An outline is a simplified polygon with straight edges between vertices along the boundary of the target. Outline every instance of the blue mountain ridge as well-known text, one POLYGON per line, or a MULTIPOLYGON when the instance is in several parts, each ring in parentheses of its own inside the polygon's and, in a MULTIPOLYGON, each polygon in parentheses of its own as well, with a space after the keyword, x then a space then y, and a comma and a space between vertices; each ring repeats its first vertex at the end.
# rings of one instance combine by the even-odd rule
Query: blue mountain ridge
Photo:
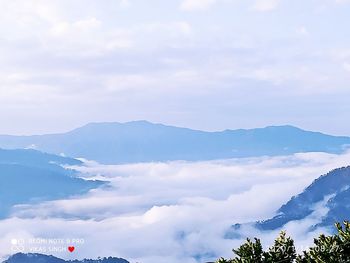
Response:
POLYGON ((68 196, 81 194, 86 192, 103 184, 103 182, 97 181, 88 181, 77 177, 78 173, 71 169, 66 169, 61 165, 81 165, 82 163, 78 160, 40 152, 33 150, 6 150, 0 149, 0 218, 5 217, 9 215, 13 206, 16 205, 63 198, 68 196))
MULTIPOLYGON (((314 225, 310 225, 309 230, 311 231, 318 227, 326 227, 335 232, 334 224, 337 222, 342 222, 349 219, 350 213, 350 166, 333 170, 326 174, 321 176, 315 180, 301 193, 293 197, 285 204, 280 207, 273 218, 257 222, 253 225, 259 229, 265 231, 280 229, 289 222, 304 219, 312 214, 315 210, 315 205, 320 202, 325 202, 325 206, 328 210, 326 214, 318 220, 321 221, 314 225)), ((242 225, 236 223, 227 234, 227 238, 234 238, 239 236, 238 231, 242 225)))
POLYGON ((22 253, 18 253, 16 254, 11 256, 6 260, 2 262, 5 263, 130 263, 130 262, 124 259, 115 257, 101 258, 95 260, 91 259, 77 260, 64 260, 53 256, 40 254, 31 254, 33 253, 26 254, 22 253))
POLYGON ((308 216, 313 212, 313 205, 326 199, 327 196, 333 196, 326 202, 326 206, 329 210, 325 216, 321 218, 321 222, 313 227, 321 226, 325 226, 329 227, 333 226, 335 222, 342 222, 345 220, 349 220, 350 210, 350 166, 336 169, 322 176, 317 179, 301 193, 298 195, 293 197, 277 211, 277 216, 271 219, 260 222, 256 224, 261 230, 270 230, 279 228, 291 221, 303 219, 308 216))
POLYGON ((194 161, 233 158, 245 157, 287 155, 299 152, 316 152, 341 153, 350 143, 350 138, 343 136, 333 136, 320 133, 307 131, 291 126, 270 126, 265 128, 251 129, 228 130, 217 132, 208 132, 151 123, 146 121, 135 121, 124 123, 91 123, 82 127, 66 133, 29 136, 14 136, 4 135, 0 136, 0 147, 10 149, 33 147, 39 150, 56 154, 63 153, 68 156, 84 158, 106 164, 113 164, 181 160, 194 161))

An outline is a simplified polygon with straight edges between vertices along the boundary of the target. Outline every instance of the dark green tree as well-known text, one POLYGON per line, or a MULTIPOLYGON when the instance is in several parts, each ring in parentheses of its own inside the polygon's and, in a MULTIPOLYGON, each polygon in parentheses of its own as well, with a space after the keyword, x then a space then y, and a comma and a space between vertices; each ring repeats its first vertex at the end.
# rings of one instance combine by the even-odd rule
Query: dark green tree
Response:
POLYGON ((263 250, 260 239, 255 238, 254 241, 247 239, 246 243, 245 243, 238 248, 233 250, 236 256, 230 263, 259 263, 265 262, 263 260, 263 250))
POLYGON ((278 237, 276 239, 273 246, 269 248, 269 250, 263 254, 264 256, 264 262, 269 263, 281 262, 286 263, 293 263, 297 256, 296 254, 296 250, 294 244, 294 240, 289 237, 286 236, 286 232, 282 231, 278 237))
POLYGON ((279 236, 276 239, 273 246, 266 252, 263 251, 263 248, 260 240, 256 238, 253 241, 249 239, 242 245, 237 249, 232 250, 236 256, 235 258, 227 260, 223 258, 219 259, 216 263, 274 263, 279 262, 288 263, 293 262, 296 257, 294 242, 290 237, 287 237, 285 232, 281 232, 279 236))
POLYGON ((302 255, 298 256, 296 261, 299 263, 317 263, 321 262, 327 263, 344 262, 350 262, 350 223, 347 221, 344 222, 344 227, 339 223, 336 224, 337 234, 333 235, 327 236, 323 234, 314 240, 314 246, 309 249, 308 251, 304 251, 302 255))
POLYGON ((222 258, 217 261, 217 263, 295 263, 346 263, 350 262, 350 222, 346 221, 342 224, 338 223, 336 224, 337 234, 327 236, 322 233, 319 237, 314 239, 314 246, 307 250, 302 252, 302 254, 297 256, 293 239, 287 237, 285 232, 281 232, 274 242, 273 246, 266 251, 264 251, 260 240, 256 238, 253 241, 249 239, 242 245, 238 249, 234 249, 235 257, 232 259, 226 259, 222 258))

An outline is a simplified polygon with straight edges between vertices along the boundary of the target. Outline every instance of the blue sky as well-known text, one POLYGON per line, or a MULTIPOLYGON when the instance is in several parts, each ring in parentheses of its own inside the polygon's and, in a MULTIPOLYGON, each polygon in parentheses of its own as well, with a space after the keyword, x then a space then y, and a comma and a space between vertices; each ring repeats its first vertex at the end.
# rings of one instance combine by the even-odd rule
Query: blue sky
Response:
POLYGON ((348 121, 350 90, 350 39, 348 33, 350 1, 340 0, 149 0, 74 0, 18 0, 0 1, 0 68, 0 133, 27 134, 65 131, 92 121, 124 121, 146 119, 150 121, 207 130, 219 130, 229 128, 247 128, 281 124, 290 124, 313 130, 318 130, 334 134, 350 134, 348 121))

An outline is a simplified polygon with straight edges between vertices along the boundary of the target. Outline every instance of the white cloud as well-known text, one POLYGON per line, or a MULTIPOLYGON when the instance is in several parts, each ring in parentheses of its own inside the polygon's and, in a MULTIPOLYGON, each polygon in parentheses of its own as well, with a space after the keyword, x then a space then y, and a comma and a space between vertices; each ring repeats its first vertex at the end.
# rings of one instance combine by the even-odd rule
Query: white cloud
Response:
POLYGON ((67 22, 60 22, 56 24, 52 27, 51 31, 54 36, 59 36, 64 34, 69 30, 70 26, 71 25, 67 22))
MULTIPOLYGON (((36 205, 18 206, 13 213, 18 217, 0 221, 0 258, 11 252, 10 240, 14 238, 38 237, 43 238, 85 238, 85 244, 78 247, 75 256, 79 258, 111 255, 124 257, 131 260, 145 263, 158 262, 191 263, 208 261, 220 255, 231 256, 231 249, 238 246, 243 240, 226 240, 224 236, 228 228, 235 223, 242 223, 269 218, 274 215, 275 210, 293 195, 298 193, 314 179, 334 168, 348 164, 350 154, 336 155, 317 153, 309 153, 283 157, 239 159, 202 162, 185 162, 151 163, 109 166, 88 162, 86 167, 78 168, 89 178, 97 177, 111 182, 110 187, 94 190, 88 194, 69 199, 46 202, 36 205), (201 260, 194 259, 202 254, 201 260)), ((297 241, 297 245, 309 245, 316 233, 306 233, 307 226, 321 217, 316 215, 299 222, 292 222, 286 227, 288 231, 297 241)), ((246 225, 243 235, 249 236, 254 235, 261 236, 267 246, 279 232, 261 233, 246 225)), ((67 257, 67 253, 55 252, 56 256, 67 257)), ((325 212, 322 208, 317 212, 325 212)))
POLYGON ((120 6, 124 8, 129 7, 131 5, 130 0, 121 0, 120 2, 120 6))
POLYGON ((350 72, 350 63, 348 62, 344 62, 343 65, 343 67, 346 71, 350 72))
POLYGON ((280 2, 280 0, 256 0, 255 4, 254 5, 254 9, 258 11, 264 12, 269 11, 276 9, 280 2))
POLYGON ((80 30, 87 30, 94 29, 98 28, 101 24, 101 21, 93 17, 93 18, 86 19, 84 20, 80 20, 73 23, 72 26, 75 27, 80 30))
POLYGON ((305 26, 301 26, 297 28, 296 31, 298 35, 303 36, 309 36, 309 34, 310 34, 308 30, 305 26))
POLYGON ((336 0, 334 1, 338 4, 349 3, 350 1, 348 0, 336 0))
MULTIPOLYGON (((344 101, 349 92, 348 85, 350 77, 346 71, 338 69, 345 60, 335 63, 328 51, 349 46, 347 35, 336 33, 344 31, 348 17, 341 10, 344 6, 332 4, 334 8, 321 9, 325 16, 330 16, 328 27, 318 28, 323 16, 311 12, 319 5, 317 1, 308 2, 305 6, 301 3, 293 3, 294 8, 289 8, 287 2, 280 6, 277 12, 272 12, 265 18, 250 10, 256 1, 215 0, 185 1, 157 1, 153 5, 140 1, 129 1, 65 0, 15 0, 1 1, 0 30, 2 38, 0 49, 2 61, 0 86, 3 91, 0 97, 0 133, 48 133, 67 130, 92 121, 126 121, 136 119, 147 119, 151 121, 209 130, 232 128, 247 128, 282 123, 289 123, 330 133, 347 133, 350 128, 344 123, 345 114, 350 106, 344 101), (304 19, 300 8, 310 9, 311 15, 304 19), (208 10, 205 12, 183 12, 178 8, 180 3, 185 10, 208 10), (113 80, 123 80, 132 79, 130 83, 116 85, 113 80), (279 108, 281 100, 285 102, 284 111, 277 112, 272 108, 279 108), (327 105, 330 98, 341 102, 336 105, 327 105), (312 99, 314 111, 309 111, 310 95, 312 99), (242 112, 235 116, 235 122, 231 122, 233 112, 242 112), (181 63, 166 63, 166 61, 181 61, 181 63), (260 96, 249 96, 258 92, 260 96), (11 79, 5 76, 19 76, 11 79), (319 41, 327 37, 328 41, 319 41)), ((269 10, 278 2, 260 1, 255 6, 261 10, 269 10)))
POLYGON ((181 3, 180 8, 183 10, 187 11, 204 10, 209 8, 215 4, 216 4, 218 0, 185 0, 181 3))

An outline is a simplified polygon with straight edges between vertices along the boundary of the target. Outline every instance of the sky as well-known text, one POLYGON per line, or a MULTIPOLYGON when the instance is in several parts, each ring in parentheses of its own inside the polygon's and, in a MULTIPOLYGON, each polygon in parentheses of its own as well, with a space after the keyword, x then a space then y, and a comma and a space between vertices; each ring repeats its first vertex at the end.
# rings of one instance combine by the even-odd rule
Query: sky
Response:
MULTIPOLYGON (((281 229, 260 232, 249 223, 274 217, 277 209, 294 195, 298 194, 315 179, 333 169, 347 165, 350 156, 350 152, 339 155, 320 153, 300 153, 289 156, 267 157, 199 162, 184 162, 152 163, 117 165, 101 165, 94 162, 86 162, 84 166, 75 167, 88 179, 100 179, 111 182, 109 187, 95 189, 86 194, 59 200, 40 202, 30 205, 19 205, 14 208, 11 217, 0 220, 0 260, 17 251, 17 246, 11 245, 11 240, 23 240, 24 252, 39 252, 69 259, 96 258, 106 256, 124 257, 132 262, 153 263, 201 263, 216 260, 219 256, 232 257, 232 249, 242 244, 244 237, 258 237, 262 239, 264 247, 270 246, 281 229), (45 251, 62 245, 30 244, 31 239, 39 240, 56 239, 84 240, 77 245, 74 254, 67 253, 67 247, 63 245, 63 250, 51 252, 45 251), (233 240, 224 237, 234 223, 246 223, 241 232, 242 238, 233 240), (201 255, 200 261, 195 259, 201 255)), ((318 228, 310 231, 310 226, 319 223, 328 210, 322 202, 314 206, 315 212, 305 219, 290 222, 282 228, 296 240, 296 246, 299 251, 306 249, 320 233, 330 233, 329 229, 318 228)))
POLYGON ((342 0, 103 0, 0 0, 0 134, 37 134, 67 131, 90 122, 144 120, 205 130, 216 130, 261 127, 269 125, 291 124, 302 128, 334 134, 350 135, 350 125, 348 121, 350 89, 350 39, 347 33, 350 22, 350 1, 342 0))

